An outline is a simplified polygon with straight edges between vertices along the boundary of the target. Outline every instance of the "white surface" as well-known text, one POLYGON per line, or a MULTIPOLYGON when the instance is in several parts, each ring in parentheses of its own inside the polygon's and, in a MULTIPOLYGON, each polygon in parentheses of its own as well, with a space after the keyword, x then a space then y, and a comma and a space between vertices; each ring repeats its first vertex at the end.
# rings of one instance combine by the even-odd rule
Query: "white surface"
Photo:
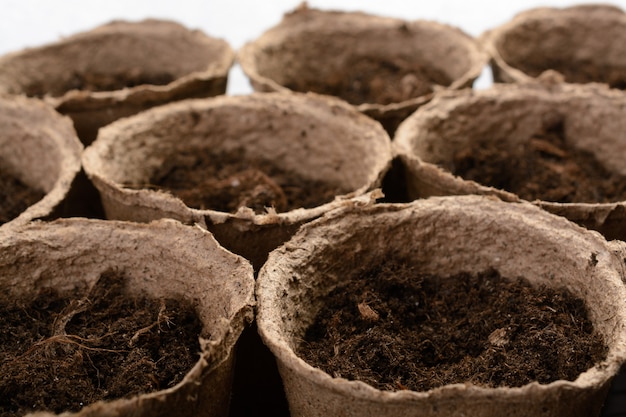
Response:
MULTIPOLYGON (((98 25, 115 19, 138 20, 149 17, 164 18, 177 21, 190 28, 203 30, 207 34, 227 40, 234 49, 241 47, 246 41, 254 39, 279 21, 284 13, 298 6, 301 0, 143 0, 0 0, 0 55, 26 47, 43 45, 80 31, 88 30, 98 25)), ((471 35, 476 36, 511 19, 517 13, 526 9, 542 6, 562 7, 578 3, 566 0, 540 1, 518 0, 496 1, 439 0, 435 1, 381 0, 309 0, 309 6, 324 9, 349 10, 360 10, 369 13, 402 18, 409 20, 420 19, 434 20, 456 26, 471 35)), ((251 91, 248 81, 239 68, 235 67, 230 73, 228 94, 244 94, 251 91)), ((486 70, 476 84, 479 89, 491 85, 490 72, 486 70)), ((626 0, 613 0, 612 3, 626 10, 626 0)), ((607 3, 602 1, 587 1, 587 3, 607 3)))

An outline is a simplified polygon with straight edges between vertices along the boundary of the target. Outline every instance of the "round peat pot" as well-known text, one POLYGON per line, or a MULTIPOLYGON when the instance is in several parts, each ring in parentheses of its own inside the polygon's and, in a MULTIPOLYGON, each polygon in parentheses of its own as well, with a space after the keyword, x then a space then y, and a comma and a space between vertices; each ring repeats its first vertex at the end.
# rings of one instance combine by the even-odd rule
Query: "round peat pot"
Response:
POLYGON ((421 105, 429 100, 432 92, 440 88, 455 89, 471 86, 487 62, 487 56, 479 48, 475 40, 456 28, 431 21, 407 21, 358 13, 317 10, 303 6, 286 15, 282 21, 255 40, 244 45, 238 53, 238 60, 256 91, 307 91, 337 96, 356 106, 359 110, 381 122, 388 132, 393 132, 399 123, 421 105))
MULTIPOLYGON (((27 367, 29 375, 36 371, 55 369, 55 383, 42 377, 42 392, 61 392, 61 383, 71 381, 68 396, 55 395, 48 400, 69 408, 65 410, 52 409, 36 393, 27 404, 28 411, 35 411, 30 404, 36 404, 43 416, 51 412, 72 411, 75 416, 111 415, 126 416, 228 416, 234 357, 234 346, 245 325, 253 320, 254 280, 251 264, 225 250, 205 231, 167 219, 147 224, 81 219, 63 219, 48 223, 35 222, 0 234, 0 281, 2 305, 15 304, 34 322, 46 316, 48 310, 57 311, 48 325, 42 320, 37 334, 31 342, 19 346, 17 358, 3 363, 2 403, 9 411, 25 398, 22 389, 32 389, 32 385, 12 383, 21 362, 35 357, 44 362, 27 367), (198 346, 172 356, 163 341, 167 338, 181 339, 192 319, 185 315, 173 316, 173 308, 189 305, 198 323, 191 338, 198 346), (145 316, 143 296, 157 301, 149 325, 132 327, 128 333, 119 329, 119 322, 138 320, 145 316), (167 383, 157 379, 171 362, 185 356, 191 358, 189 368, 167 383), (122 294, 130 299, 130 310, 127 314, 118 300, 116 281, 105 277, 112 275, 123 278, 122 294), (117 372, 105 371, 109 365, 119 360, 114 358, 98 359, 108 353, 118 354, 131 351, 117 372), (80 336, 93 321, 109 323, 104 332, 80 336), (120 388, 120 379, 127 384, 121 387, 162 386, 155 391, 142 391, 129 395, 120 388), (52 293, 72 299, 67 305, 48 301, 52 293), (111 338, 117 347, 103 347, 111 338), (136 349, 146 339, 151 342, 149 346, 136 349), (95 392, 99 397, 94 400, 88 396, 95 392), (146 351, 153 351, 153 356, 145 357, 146 351), (145 371, 137 376, 132 370, 145 371), (34 310, 27 310, 32 303, 34 310)), ((14 327, 11 339, 19 337, 17 332, 31 326, 14 327)), ((3 331, 10 325, 8 320, 3 322, 3 331)))
POLYGON ((0 58, 0 92, 46 98, 59 112, 70 116, 83 143, 88 144, 94 140, 100 127, 118 119, 159 104, 186 98, 215 96, 225 92, 228 72, 234 59, 234 52, 225 41, 210 37, 197 30, 190 30, 174 22, 158 20, 147 20, 139 22, 116 21, 64 39, 58 42, 5 55, 0 58))
POLYGON ((0 219, 3 228, 37 219, 50 218, 62 213, 73 183, 81 168, 81 155, 83 147, 78 139, 69 119, 60 115, 47 105, 39 100, 13 96, 1 96, 0 101, 0 172, 2 176, 2 211, 0 219))
MULTIPOLYGON (((626 289, 623 284, 623 248, 616 243, 607 243, 599 234, 585 230, 561 217, 550 214, 528 203, 508 203, 482 196, 436 197, 407 204, 382 204, 336 210, 302 227, 292 239, 270 254, 257 279, 257 322, 261 337, 277 358, 292 416, 480 416, 598 416, 611 382, 626 356, 626 289), (509 280, 520 279, 531 287, 565 290, 584 303, 593 330, 606 344, 606 355, 570 380, 559 379, 549 383, 530 382, 520 386, 489 386, 460 381, 421 391, 408 390, 398 383, 395 390, 376 388, 359 380, 350 380, 327 373, 303 360, 297 353, 306 342, 307 330, 332 293, 347 293, 346 286, 355 281, 364 283, 371 280, 353 272, 366 265, 387 265, 393 258, 423 273, 438 276, 438 293, 445 293, 460 273, 474 274, 493 269, 509 280)), ((489 335, 485 349, 507 346, 507 329, 501 329, 489 335)), ((359 304, 358 311, 364 319, 370 320, 372 332, 383 317, 366 304, 359 304)), ((418 307, 405 291, 397 290, 399 303, 408 302, 418 307)), ((388 348, 398 341, 397 334, 386 341, 388 348)), ((397 359, 399 367, 407 367, 406 359, 397 359)), ((329 324, 343 320, 334 315, 329 324)))
POLYGON ((267 93, 242 96, 183 101, 162 106, 114 123, 102 129, 97 139, 83 154, 84 170, 100 192, 107 218, 144 222, 163 217, 174 218, 188 224, 204 224, 224 247, 251 260, 256 270, 260 267, 270 251, 288 239, 300 225, 379 186, 391 160, 391 146, 389 137, 379 124, 356 111, 341 100, 309 94, 281 93, 267 93), (185 169, 192 174, 185 177, 176 177, 185 169), (306 201, 296 198, 306 196, 306 201))
POLYGON ((590 4, 563 8, 537 8, 520 13, 509 22, 482 35, 481 40, 491 58, 491 63, 495 81, 500 82, 514 82, 527 81, 536 77, 546 70, 552 70, 560 72, 567 82, 576 83, 601 82, 620 89, 626 89, 626 14, 619 8, 608 5, 594 5, 590 4))
POLYGON ((411 199, 436 195, 469 194, 494 194, 506 201, 529 200, 551 212, 561 215, 588 228, 600 231, 608 239, 626 239, 626 165, 622 162, 626 151, 624 136, 626 129, 626 93, 597 84, 574 85, 543 82, 524 85, 498 85, 491 89, 477 92, 451 92, 441 95, 409 117, 398 129, 394 146, 405 168, 408 193, 411 199))

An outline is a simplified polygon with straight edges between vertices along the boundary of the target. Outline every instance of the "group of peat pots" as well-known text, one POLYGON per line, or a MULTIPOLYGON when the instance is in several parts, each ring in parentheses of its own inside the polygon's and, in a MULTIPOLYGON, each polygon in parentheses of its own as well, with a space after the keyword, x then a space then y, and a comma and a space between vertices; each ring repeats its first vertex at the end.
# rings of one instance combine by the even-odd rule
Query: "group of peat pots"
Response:
POLYGON ((236 53, 225 42, 168 21, 114 22, 45 46, 0 56, 0 317, 0 415, 148 416, 617 416, 625 399, 611 387, 626 359, 626 163, 626 13, 605 4, 530 10, 475 39, 450 26, 430 21, 408 21, 356 13, 314 10, 303 5, 236 53), (228 72, 236 58, 257 92, 243 96, 224 96, 228 72), (475 92, 470 86, 490 62, 497 85, 475 92))

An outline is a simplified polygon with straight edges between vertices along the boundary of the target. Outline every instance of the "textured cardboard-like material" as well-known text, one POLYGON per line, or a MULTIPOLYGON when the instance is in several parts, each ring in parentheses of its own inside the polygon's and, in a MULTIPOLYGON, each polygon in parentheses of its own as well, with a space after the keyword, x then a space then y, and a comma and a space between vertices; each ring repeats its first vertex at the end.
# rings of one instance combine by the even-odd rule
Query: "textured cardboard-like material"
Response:
MULTIPOLYGON (((619 90, 611 90, 600 84, 570 85, 558 82, 560 77, 546 74, 541 80, 524 84, 497 85, 488 90, 451 92, 443 93, 411 115, 397 130, 393 146, 405 169, 409 197, 413 199, 437 195, 468 194, 493 194, 506 201, 519 201, 514 194, 451 175, 454 152, 478 141, 507 141, 512 146, 525 143, 541 128, 544 119, 555 115, 562 116, 568 144, 591 153, 608 171, 626 175, 626 165, 622 162, 626 151, 624 136, 626 129, 626 94, 619 90)), ((598 230, 608 239, 626 239, 626 202, 606 203, 587 202, 583 203, 561 203, 542 201, 533 201, 539 206, 591 229, 598 230)))
POLYGON ((115 21, 69 37, 57 42, 8 54, 0 58, 0 92, 4 93, 42 96, 60 112, 70 116, 73 120, 80 138, 86 145, 94 140, 100 127, 122 117, 128 116, 153 106, 186 98, 214 96, 225 93, 228 72, 232 65, 235 53, 225 41, 208 36, 198 30, 190 30, 177 23, 164 20, 149 19, 138 22, 115 21), (73 82, 87 75, 121 78, 132 76, 158 77, 166 75, 173 80, 163 85, 143 84, 111 91, 91 91, 72 88, 73 82))
POLYGON ((478 196, 435 197, 406 204, 384 204, 333 211, 322 218, 303 226, 292 239, 270 254, 257 279, 257 322, 261 337, 277 358, 292 416, 361 416, 427 417, 473 416, 477 417, 508 416, 592 417, 598 415, 612 379, 626 358, 626 289, 622 281, 624 276, 623 247, 603 239, 598 233, 585 230, 561 217, 550 214, 528 203, 506 203, 492 197, 478 196), (468 384, 451 384, 425 392, 405 391, 381 391, 361 382, 335 378, 306 363, 293 352, 325 300, 325 295, 341 284, 355 267, 376 260, 383 262, 390 257, 409 259, 422 272, 447 277, 463 271, 473 274, 493 267, 506 277, 524 277, 532 283, 565 288, 585 301, 594 327, 603 337, 609 349, 606 359, 581 374, 573 381, 560 380, 549 384, 532 383, 516 388, 486 388, 468 384))
MULTIPOLYGON (((302 6, 286 15, 279 24, 269 29, 258 38, 244 45, 238 52, 237 58, 256 91, 287 91, 291 89, 305 92, 297 85, 327 83, 347 77, 353 66, 362 60, 380 60, 381 65, 394 65, 413 68, 417 71, 425 67, 445 73, 452 82, 448 85, 433 85, 435 89, 455 89, 469 87, 480 74, 488 59, 475 40, 457 28, 435 22, 422 20, 410 21, 355 12, 322 11, 302 6)), ((393 132, 399 123, 421 105, 428 101, 432 95, 428 94, 389 104, 365 103, 356 106, 359 110, 381 122, 388 132, 393 132)))
POLYGON ((0 232, 0 286, 2 291, 17 299, 32 297, 43 287, 53 287, 61 293, 75 289, 87 291, 104 271, 112 269, 122 270, 129 281, 128 290, 134 293, 160 297, 180 296, 193 302, 203 326, 203 333, 199 335, 202 349, 198 361, 179 384, 168 389, 124 399, 95 403, 76 413, 63 414, 79 417, 96 416, 228 416, 234 357, 234 346, 245 325, 253 321, 254 281, 251 265, 243 259, 223 249, 208 232, 167 219, 147 224, 81 219, 62 219, 50 223, 36 222, 0 232))
POLYGON ((28 208, 16 218, 1 226, 5 228, 54 215, 62 210, 74 181, 81 169, 81 154, 84 148, 79 140, 69 118, 62 116, 40 100, 21 97, 0 95, 0 162, 3 168, 30 187, 44 192, 45 196, 39 201, 28 208))
POLYGON ((205 225, 224 247, 251 260, 256 269, 261 266, 269 252, 289 238, 302 223, 318 217, 328 210, 341 206, 345 201, 378 187, 391 162, 391 145, 389 137, 379 124, 356 111, 344 102, 333 98, 309 94, 283 93, 256 93, 248 96, 224 96, 208 99, 183 101, 162 106, 114 123, 102 129, 97 139, 83 154, 83 168, 100 193, 107 218, 146 222, 157 218, 170 217, 188 224, 199 223, 205 225), (280 213, 270 210, 265 214, 255 214, 251 209, 243 208, 234 214, 212 210, 191 209, 173 194, 152 190, 123 188, 124 184, 147 184, 151 176, 169 157, 179 151, 209 148, 222 151, 244 148, 248 157, 274 161, 284 170, 291 171, 305 178, 338 185, 350 192, 318 207, 306 209, 302 208, 280 213))
POLYGON ((485 32, 479 40, 491 57, 491 66, 495 82, 523 82, 531 80, 546 70, 555 70, 563 73, 567 82, 585 83, 590 82, 604 82, 622 89, 626 88, 626 15, 623 10, 615 6, 599 4, 589 4, 563 8, 542 7, 521 12, 508 22, 498 27, 485 32), (579 74, 575 78, 572 73, 579 74))

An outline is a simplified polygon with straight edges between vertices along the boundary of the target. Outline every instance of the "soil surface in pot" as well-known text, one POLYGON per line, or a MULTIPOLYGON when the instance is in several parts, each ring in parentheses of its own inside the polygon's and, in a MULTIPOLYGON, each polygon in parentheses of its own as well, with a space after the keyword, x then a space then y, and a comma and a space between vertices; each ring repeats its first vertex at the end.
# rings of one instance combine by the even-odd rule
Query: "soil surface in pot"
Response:
POLYGON ((608 84, 611 88, 626 89, 626 78, 622 69, 617 67, 587 60, 579 60, 575 62, 569 57, 547 56, 544 54, 537 53, 518 57, 513 54, 503 54, 512 56, 506 58, 509 65, 520 70, 533 77, 538 77, 546 70, 555 70, 562 74, 567 82, 572 83, 584 83, 599 82, 608 84))
POLYGON ((115 73, 82 73, 74 72, 70 78, 64 83, 60 82, 53 85, 49 84, 49 80, 45 80, 40 82, 33 82, 25 87, 25 94, 31 97, 43 97, 47 95, 60 96, 71 90, 76 90, 93 92, 112 91, 135 87, 141 85, 166 85, 175 80, 174 75, 167 73, 157 73, 151 74, 145 73, 139 70, 115 73))
POLYGON ((405 263, 393 261, 381 266, 365 268, 357 272, 347 285, 336 288, 326 297, 324 306, 308 330, 297 352, 307 362, 336 377, 363 381, 379 389, 392 391, 405 390, 424 391, 452 383, 469 383, 486 387, 518 387, 534 381, 546 384, 558 380, 571 380, 606 357, 607 347, 588 319, 584 303, 567 292, 543 287, 532 287, 523 279, 507 280, 493 270, 473 275, 464 273, 449 278, 422 274, 405 263))
POLYGON ((543 130, 521 145, 515 147, 507 140, 476 142, 456 152, 453 159, 454 174, 481 184, 509 191, 528 201, 539 200, 562 203, 606 203, 626 200, 626 177, 609 171, 590 153, 575 148, 568 144, 561 116, 544 125, 543 130))
POLYGON ((149 187, 168 191, 182 200, 187 206, 198 209, 210 209, 218 211, 234 213, 241 207, 249 207, 259 214, 265 213, 267 208, 272 207, 278 212, 284 212, 299 208, 312 208, 332 201, 335 196, 349 192, 336 185, 308 179, 302 176, 277 167, 275 162, 264 160, 246 158, 242 149, 227 152, 215 153, 208 149, 198 149, 191 152, 180 152, 165 163, 161 170, 150 179, 149 187))
POLYGON ((383 105, 400 102, 432 93, 434 85, 448 86, 453 82, 444 72, 430 66, 419 66, 412 64, 399 62, 383 61, 373 58, 363 58, 350 63, 349 68, 321 80, 309 79, 302 79, 288 83, 284 86, 292 90, 303 92, 314 92, 339 97, 352 104, 374 103, 383 105))
POLYGON ((10 221, 17 217, 30 206, 35 204, 45 196, 44 192, 30 188, 21 181, 4 169, 0 167, 0 225, 10 221))
POLYGON ((201 323, 190 303, 179 299, 130 298, 124 291, 125 281, 122 271, 111 271, 103 274, 85 297, 74 294, 61 294, 50 288, 42 289, 34 300, 8 300, 0 295, 0 317, 4 318, 0 331, 0 417, 20 415, 37 410, 45 410, 57 413, 64 411, 78 411, 84 406, 99 400, 111 400, 169 388, 181 381, 199 359, 201 323))

